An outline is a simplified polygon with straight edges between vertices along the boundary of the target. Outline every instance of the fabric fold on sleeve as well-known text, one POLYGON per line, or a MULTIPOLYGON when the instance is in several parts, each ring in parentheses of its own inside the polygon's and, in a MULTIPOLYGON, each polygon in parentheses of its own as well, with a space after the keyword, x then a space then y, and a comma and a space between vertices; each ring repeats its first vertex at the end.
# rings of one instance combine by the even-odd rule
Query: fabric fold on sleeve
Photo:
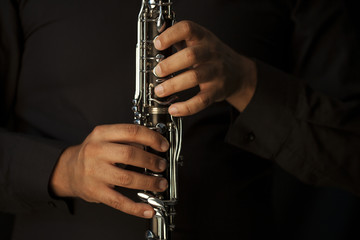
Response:
POLYGON ((296 107, 299 93, 299 89, 303 84, 298 80, 289 76, 282 78, 278 76, 286 75, 278 70, 259 61, 256 61, 258 78, 257 88, 253 98, 245 110, 235 119, 234 123, 229 130, 226 138, 229 143, 267 159, 274 159, 279 150, 282 146, 289 133, 294 126, 294 110, 296 107))
POLYGON ((40 211, 43 209, 53 208, 66 209, 71 208, 68 201, 63 201, 66 199, 52 197, 49 191, 49 181, 54 168, 61 154, 67 146, 65 144, 46 139, 0 130, 0 189, 1 193, 0 206, 1 211, 13 213, 22 212, 40 211))
POLYGON ((257 88, 253 98, 245 110, 235 120, 228 131, 226 141, 246 151, 275 162, 285 170, 295 176, 302 181, 312 185, 340 187, 360 196, 360 99, 354 99, 347 101, 331 97, 313 90, 300 80, 263 63, 257 61, 258 83, 257 88))

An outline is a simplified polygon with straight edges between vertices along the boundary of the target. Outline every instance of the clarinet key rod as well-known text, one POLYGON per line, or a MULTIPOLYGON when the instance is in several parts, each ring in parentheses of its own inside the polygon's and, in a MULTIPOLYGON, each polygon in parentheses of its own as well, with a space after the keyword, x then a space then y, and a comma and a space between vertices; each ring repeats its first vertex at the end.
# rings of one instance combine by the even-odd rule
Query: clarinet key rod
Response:
MULTIPOLYGON (((153 44, 153 40, 175 22, 175 15, 172 9, 172 0, 142 0, 141 8, 138 17, 138 21, 136 53, 136 87, 132 110, 134 113, 134 124, 142 125, 160 133, 167 139, 170 144, 169 150, 165 153, 160 153, 150 149, 146 150, 164 158, 167 162, 167 169, 162 173, 168 181, 169 185, 168 189, 164 192, 139 192, 138 195, 142 201, 151 205, 155 211, 155 216, 150 220, 149 228, 145 233, 146 240, 171 240, 171 233, 175 228, 175 217, 176 213, 175 209, 178 199, 178 168, 180 164, 180 155, 182 143, 182 119, 171 116, 168 112, 168 108, 178 97, 174 95, 164 98, 160 98, 155 95, 154 90, 156 86, 172 77, 159 78, 152 70, 160 62, 173 53, 171 48, 162 51, 158 51, 153 44)), ((145 168, 145 173, 151 175, 156 175, 145 168)))

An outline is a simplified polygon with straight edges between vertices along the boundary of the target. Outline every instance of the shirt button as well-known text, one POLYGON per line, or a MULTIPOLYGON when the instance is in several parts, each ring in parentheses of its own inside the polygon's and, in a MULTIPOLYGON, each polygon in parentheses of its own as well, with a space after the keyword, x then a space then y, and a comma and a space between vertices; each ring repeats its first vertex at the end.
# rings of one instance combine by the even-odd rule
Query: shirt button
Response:
POLYGON ((49 200, 48 204, 50 207, 55 208, 56 208, 56 206, 54 202, 50 201, 49 200))
POLYGON ((252 132, 251 131, 248 135, 248 140, 249 142, 253 142, 256 138, 255 134, 252 132))

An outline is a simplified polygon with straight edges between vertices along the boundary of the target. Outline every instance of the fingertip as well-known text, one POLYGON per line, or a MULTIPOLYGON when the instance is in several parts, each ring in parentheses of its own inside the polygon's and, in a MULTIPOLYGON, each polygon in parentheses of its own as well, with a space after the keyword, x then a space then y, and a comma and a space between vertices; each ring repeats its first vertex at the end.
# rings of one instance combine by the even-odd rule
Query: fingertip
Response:
POLYGON ((155 94, 160 97, 163 96, 164 92, 164 87, 161 85, 159 85, 155 87, 155 94))
POLYGON ((159 77, 158 73, 156 73, 160 71, 160 67, 158 65, 152 70, 154 71, 152 71, 155 77, 159 77))
POLYGON ((159 38, 159 36, 156 36, 153 42, 154 42, 154 45, 157 50, 161 50, 162 44, 159 38))
POLYGON ((159 65, 161 64, 158 64, 154 67, 153 72, 154 76, 157 77, 163 77, 164 75, 164 73, 162 67, 159 65))
POLYGON ((165 179, 161 179, 159 183, 159 188, 161 191, 165 191, 168 187, 168 181, 164 178, 165 179))
POLYGON ((169 114, 173 116, 179 116, 179 110, 177 106, 170 106, 168 112, 169 110, 169 114))
POLYGON ((153 217, 154 215, 154 210, 152 210, 148 209, 144 211, 143 216, 145 218, 149 219, 153 217))
POLYGON ((163 152, 167 151, 169 148, 169 144, 167 140, 162 140, 161 145, 160 147, 163 152))
POLYGON ((160 172, 162 172, 166 169, 167 165, 167 161, 164 159, 160 159, 158 163, 158 168, 160 172))

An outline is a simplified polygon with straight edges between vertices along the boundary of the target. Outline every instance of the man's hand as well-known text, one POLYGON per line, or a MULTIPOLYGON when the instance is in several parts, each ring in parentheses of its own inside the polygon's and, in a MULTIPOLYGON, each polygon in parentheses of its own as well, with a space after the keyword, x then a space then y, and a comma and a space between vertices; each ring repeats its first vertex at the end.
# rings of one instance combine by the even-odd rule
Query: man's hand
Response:
POLYGON ((148 146, 157 151, 164 152, 168 150, 169 144, 165 138, 158 133, 141 126, 126 124, 118 124, 114 125, 105 125, 96 127, 81 145, 70 147, 62 154, 55 168, 50 184, 53 191, 58 197, 78 197, 90 202, 102 203, 129 214, 150 219, 154 213, 152 206, 142 203, 136 203, 114 190, 114 186, 118 186, 133 189, 139 189, 160 192, 164 191, 168 185, 166 179, 158 177, 149 176, 117 167, 115 164, 119 163, 149 169, 155 172, 163 172, 166 168, 166 161, 158 156, 147 152, 140 148, 129 144, 132 143, 148 146))
POLYGON ((164 77, 181 70, 188 70, 166 81, 155 88, 156 95, 160 97, 165 97, 174 93, 188 89, 199 85, 200 91, 197 95, 186 101, 173 104, 169 109, 169 113, 175 116, 184 116, 194 114, 204 109, 214 102, 226 100, 233 105, 240 111, 243 111, 250 101, 254 94, 256 86, 256 70, 255 63, 249 59, 239 54, 223 43, 213 34, 201 26, 189 21, 182 21, 169 28, 156 38, 154 42, 155 46, 158 50, 163 50, 168 48, 173 45, 181 50, 161 62, 155 67, 154 72, 158 77, 164 77))

